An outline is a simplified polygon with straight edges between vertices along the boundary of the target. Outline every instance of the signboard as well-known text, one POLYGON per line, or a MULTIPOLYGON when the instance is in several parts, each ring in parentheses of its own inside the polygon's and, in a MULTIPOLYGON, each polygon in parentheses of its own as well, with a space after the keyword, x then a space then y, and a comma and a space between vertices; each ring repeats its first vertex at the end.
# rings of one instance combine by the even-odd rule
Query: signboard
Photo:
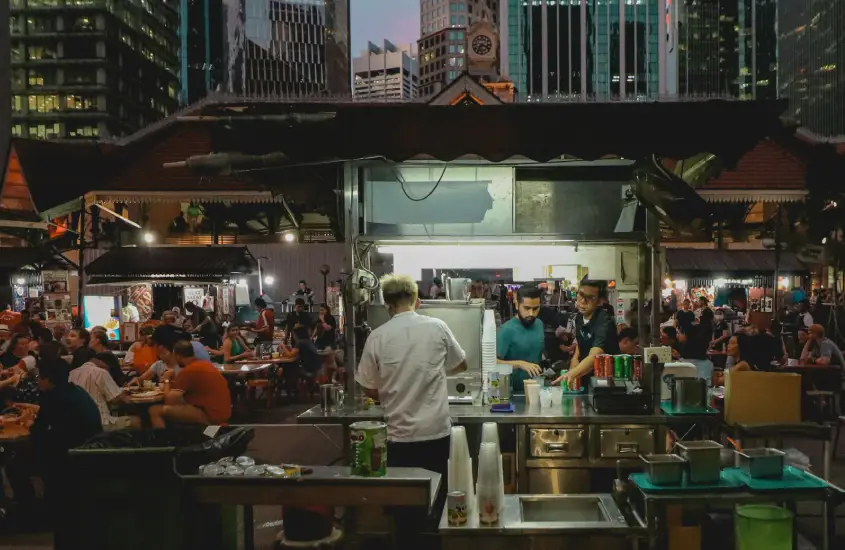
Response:
POLYGON ((205 294, 204 289, 199 287, 183 287, 183 304, 193 303, 198 306, 202 307, 205 294))

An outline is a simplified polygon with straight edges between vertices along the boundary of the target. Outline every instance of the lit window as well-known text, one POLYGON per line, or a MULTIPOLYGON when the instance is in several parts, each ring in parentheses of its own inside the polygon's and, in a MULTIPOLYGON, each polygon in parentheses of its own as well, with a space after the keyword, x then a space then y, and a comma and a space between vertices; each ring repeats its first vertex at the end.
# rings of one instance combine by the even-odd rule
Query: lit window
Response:
POLYGON ((67 109, 82 110, 97 110, 98 102, 96 97, 77 95, 67 95, 65 101, 66 107, 67 109))
POLYGON ((11 106, 13 113, 21 113, 23 110, 24 100, 24 96, 16 95, 12 97, 11 106))
POLYGON ((46 113, 55 111, 59 109, 58 95, 30 95, 28 98, 28 106, 30 112, 46 113))
POLYGON ((29 137, 32 138, 46 139, 58 137, 60 131, 59 127, 59 123, 54 123, 52 124, 48 124, 30 125, 29 130, 29 137))
POLYGON ((28 74, 28 85, 32 87, 40 87, 45 85, 44 75, 38 71, 30 70, 28 74))

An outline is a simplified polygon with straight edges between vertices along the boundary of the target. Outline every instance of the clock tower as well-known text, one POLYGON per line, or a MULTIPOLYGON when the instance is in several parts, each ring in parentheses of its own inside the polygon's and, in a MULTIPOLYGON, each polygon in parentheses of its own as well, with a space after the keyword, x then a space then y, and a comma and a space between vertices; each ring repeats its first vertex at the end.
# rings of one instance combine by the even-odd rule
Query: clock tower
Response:
POLYGON ((471 75, 492 78, 498 76, 498 58, 499 44, 498 33, 492 23, 486 20, 475 22, 467 31, 467 55, 468 71, 471 75))

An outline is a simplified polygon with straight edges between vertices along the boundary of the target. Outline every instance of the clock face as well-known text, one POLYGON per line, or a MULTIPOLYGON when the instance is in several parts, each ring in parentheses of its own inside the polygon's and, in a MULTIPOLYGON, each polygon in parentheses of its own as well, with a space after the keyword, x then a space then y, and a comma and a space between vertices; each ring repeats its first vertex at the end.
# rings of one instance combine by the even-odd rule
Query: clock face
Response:
POLYGON ((492 47, 492 40, 488 36, 484 35, 479 35, 473 38, 471 45, 473 52, 479 55, 487 55, 491 51, 492 47))

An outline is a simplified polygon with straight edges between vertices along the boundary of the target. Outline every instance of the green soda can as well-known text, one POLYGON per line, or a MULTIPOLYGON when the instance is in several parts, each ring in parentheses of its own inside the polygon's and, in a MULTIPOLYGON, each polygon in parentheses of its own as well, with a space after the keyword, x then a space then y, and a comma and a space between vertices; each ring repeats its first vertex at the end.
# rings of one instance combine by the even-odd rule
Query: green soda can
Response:
POLYGON ((387 427, 384 422, 372 421, 363 421, 350 424, 350 441, 351 453, 350 462, 352 475, 367 477, 382 477, 386 475, 387 467, 387 427))
POLYGON ((614 355, 614 378, 619 379, 624 379, 624 355, 614 355))
POLYGON ((633 373, 633 359, 631 355, 623 355, 623 377, 626 379, 632 379, 633 373))
MULTIPOLYGON (((568 386, 568 382, 564 379, 562 379, 560 385, 561 387, 564 392, 568 392, 569 390, 568 386)), ((560 372, 560 376, 564 376, 568 373, 568 369, 562 369, 560 372)))

